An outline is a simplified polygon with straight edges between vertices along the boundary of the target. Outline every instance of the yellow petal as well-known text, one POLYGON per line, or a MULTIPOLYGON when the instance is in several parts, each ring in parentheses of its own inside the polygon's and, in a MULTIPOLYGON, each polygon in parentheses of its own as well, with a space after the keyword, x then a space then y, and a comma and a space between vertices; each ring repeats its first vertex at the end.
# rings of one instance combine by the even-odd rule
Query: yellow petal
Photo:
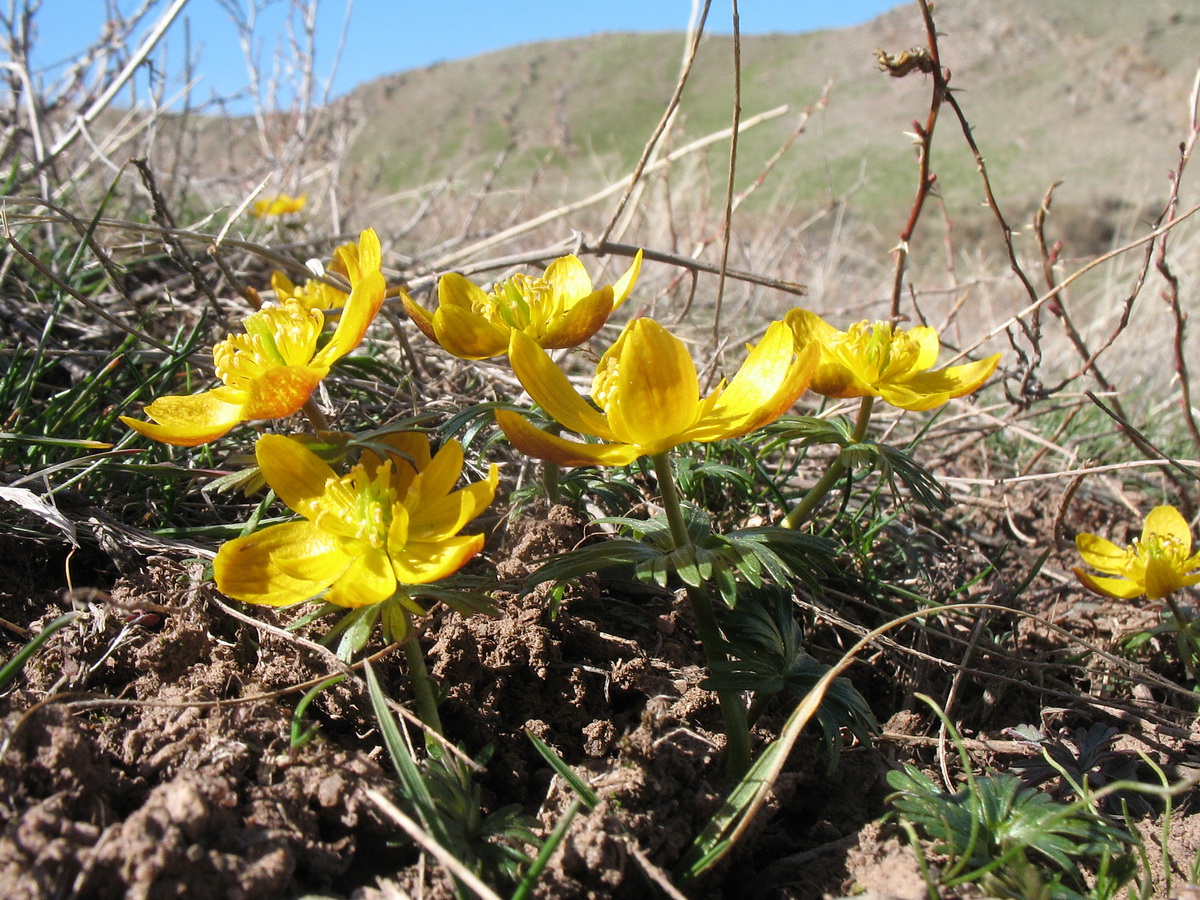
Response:
POLYGON ((509 336, 507 332, 494 325, 482 316, 460 306, 443 304, 433 315, 432 320, 436 341, 451 354, 463 359, 484 359, 503 355, 508 345, 509 336))
POLYGON ((339 481, 332 468, 301 443, 282 435, 269 434, 260 437, 255 446, 256 459, 264 478, 279 497, 289 508, 309 519, 317 519, 321 498, 326 494, 327 486, 339 481))
POLYGON ((590 405, 579 395, 563 373, 533 340, 519 331, 510 333, 509 358, 512 369, 527 392, 550 416, 569 430, 581 434, 593 435, 605 440, 613 440, 612 430, 606 417, 590 405))
POLYGON ((569 305, 570 300, 584 297, 592 293, 592 281, 581 261, 573 254, 555 260, 546 269, 543 277, 557 296, 565 301, 569 305))
POLYGON ((380 272, 382 263, 381 246, 378 236, 374 229, 367 229, 361 232, 357 246, 349 245, 337 249, 334 254, 341 261, 352 287, 369 274, 380 272))
POLYGON ((155 440, 179 446, 198 446, 223 436, 235 425, 247 418, 244 411, 244 397, 241 402, 229 400, 240 396, 235 392, 225 391, 219 392, 210 391, 195 395, 159 397, 143 410, 155 422, 146 422, 122 416, 121 421, 138 432, 155 440))
POLYGON ((324 598, 328 602, 347 608, 357 608, 382 602, 390 598, 396 591, 397 581, 389 557, 383 550, 371 548, 353 560, 351 564, 332 586, 324 598))
POLYGON ((928 326, 917 326, 904 332, 910 340, 917 344, 918 352, 910 367, 911 372, 923 372, 929 369, 936 363, 940 350, 940 341, 936 330, 928 326))
POLYGON ((593 336, 604 325, 614 306, 612 288, 607 286, 580 299, 561 317, 550 323, 538 343, 545 349, 559 349, 579 346, 593 336))
POLYGON ((296 291, 296 286, 286 274, 278 270, 274 270, 269 281, 280 302, 295 295, 296 291))
POLYGON ((1126 550, 1099 536, 1087 533, 1079 533, 1075 539, 1076 547, 1084 562, 1091 567, 1107 574, 1116 575, 1124 574, 1129 556, 1126 550))
POLYGON ((806 345, 810 343, 814 343, 819 345, 828 343, 844 334, 810 311, 799 308, 794 308, 785 315, 784 321, 792 331, 797 345, 806 345))
POLYGON ((366 272, 353 289, 343 308, 335 330, 329 341, 313 358, 311 364, 315 368, 328 368, 334 362, 358 346, 381 307, 386 291, 386 284, 381 273, 377 271, 366 272))
POLYGON ((1132 599, 1142 595, 1144 591, 1142 586, 1125 579, 1096 577, 1079 568, 1074 568, 1073 572, 1077 577, 1087 588, 1100 595, 1120 599, 1132 599))
POLYGON ((606 466, 625 466, 645 454, 638 446, 626 443, 600 444, 586 444, 551 435, 533 426, 520 414, 498 409, 495 414, 498 423, 513 446, 526 455, 565 466, 597 465, 606 466))
POLYGON ((456 440, 447 440, 420 474, 422 500, 427 498, 431 500, 447 496, 451 491, 461 474, 464 462, 463 452, 460 443, 456 440))
MULTIPOLYGON (((998 365, 1000 354, 996 354, 982 360, 962 365, 947 367, 937 371, 920 373, 906 379, 895 387, 905 389, 915 396, 942 397, 949 399, 959 397, 973 392, 982 386, 993 373, 998 365)), ((917 407, 903 406, 902 408, 914 409, 917 407)), ((946 400, 942 400, 932 405, 938 405, 946 400)), ((923 406, 919 408, 928 409, 932 406, 923 406)), ((881 389, 881 395, 888 399, 881 389)))
POLYGON ((644 318, 632 321, 627 327, 616 365, 615 379, 605 406, 613 435, 623 442, 638 445, 648 454, 660 453, 679 442, 673 438, 696 424, 700 414, 699 387, 695 366, 683 342, 653 320, 644 318))
POLYGON ((490 301, 488 295, 478 286, 460 274, 452 272, 440 276, 438 283, 438 308, 455 307, 470 312, 488 307, 490 301))
POLYGON ((622 304, 630 294, 639 275, 643 257, 643 251, 639 248, 631 265, 618 281, 612 285, 613 295, 613 306, 614 310, 622 304))
POLYGON ((1175 592, 1183 586, 1184 579, 1182 573, 1177 570, 1168 559, 1153 556, 1146 561, 1145 572, 1145 593, 1148 599, 1159 599, 1175 592))
POLYGON ((226 595, 244 602, 266 605, 283 606, 311 599, 327 588, 337 576, 351 564, 352 559, 344 554, 337 539, 308 522, 294 522, 272 526, 258 533, 235 539, 222 545, 214 561, 214 576, 218 589, 226 595))
POLYGON ((473 483, 456 492, 423 503, 410 513, 408 540, 432 542, 454 536, 469 522, 478 516, 493 501, 498 481, 498 468, 493 464, 485 481, 473 483))
POLYGON ((783 322, 773 322, 759 343, 751 352, 730 383, 721 394, 713 410, 713 417, 727 417, 729 432, 720 437, 735 437, 775 420, 792 406, 811 380, 820 358, 820 348, 813 344, 806 344, 797 352, 792 332, 783 322))
POLYGON ((396 579, 405 584, 423 584, 435 581, 454 573, 480 552, 484 544, 484 536, 480 534, 446 539, 433 543, 411 542, 405 546, 404 552, 391 561, 396 579))
POLYGON ((1192 540, 1190 528, 1181 513, 1174 506, 1164 505, 1153 508, 1146 517, 1142 532, 1142 542, 1147 543, 1154 540, 1156 535, 1160 541, 1176 542, 1182 549, 1181 556, 1188 556, 1191 550, 1192 540))
MULTIPOLYGON (((382 444, 389 450, 395 469, 393 483, 398 496, 404 496, 416 473, 427 468, 431 460, 429 440, 425 434, 411 431, 389 432, 372 443, 382 444)), ((373 476, 380 461, 375 453, 368 450, 363 454, 362 463, 373 476)))

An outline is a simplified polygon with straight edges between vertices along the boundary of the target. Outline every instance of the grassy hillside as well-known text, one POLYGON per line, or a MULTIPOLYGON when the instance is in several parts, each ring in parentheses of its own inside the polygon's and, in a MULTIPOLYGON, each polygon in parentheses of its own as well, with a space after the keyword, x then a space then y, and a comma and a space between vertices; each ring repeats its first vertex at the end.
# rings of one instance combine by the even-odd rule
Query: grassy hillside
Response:
MULTIPOLYGON (((1065 180, 1057 196, 1059 210, 1077 220, 1081 241, 1102 240, 1134 196, 1152 202, 1166 194, 1165 174, 1182 131, 1200 34, 1200 8, 1189 0, 1072 0, 1068 2, 958 0, 938 6, 943 56, 1001 195, 1017 212, 1032 208, 1052 181, 1065 180)), ((681 33, 614 34, 528 45, 390 76, 364 86, 342 101, 362 125, 349 153, 354 175, 387 191, 410 188, 447 178, 474 186, 505 147, 511 148, 496 176, 497 186, 526 187, 537 171, 543 188, 552 195, 569 175, 571 196, 627 173, 672 94, 684 47, 681 33)), ((843 30, 742 39, 742 109, 744 118, 786 103, 790 112, 744 135, 740 149, 741 186, 749 183, 792 132, 803 109, 817 100, 825 83, 833 81, 829 106, 785 156, 756 202, 782 198, 802 209, 816 209, 857 186, 853 209, 891 234, 903 220, 915 177, 909 131, 928 111, 930 83, 920 74, 894 80, 877 69, 875 47, 894 52, 926 43, 916 7, 905 5, 865 25, 843 30)), ((711 35, 704 40, 671 141, 678 145, 730 124, 732 90, 731 38, 711 35)), ((974 165, 952 121, 942 123, 935 147, 935 168, 951 211, 970 219, 982 196, 974 165)), ((706 166, 718 190, 726 167, 727 144, 710 149, 706 166)))

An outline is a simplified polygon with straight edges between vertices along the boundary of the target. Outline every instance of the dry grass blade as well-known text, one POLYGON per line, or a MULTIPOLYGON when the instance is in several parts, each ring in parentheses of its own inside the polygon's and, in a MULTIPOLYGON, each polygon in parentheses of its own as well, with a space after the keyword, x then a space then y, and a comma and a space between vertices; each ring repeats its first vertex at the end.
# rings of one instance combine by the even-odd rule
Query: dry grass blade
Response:
POLYGON ((376 790, 368 788, 365 793, 372 801, 409 835, 409 837, 441 864, 451 876, 459 880, 477 896, 486 900, 501 900, 500 896, 493 891, 451 854, 443 848, 414 821, 388 799, 376 790))

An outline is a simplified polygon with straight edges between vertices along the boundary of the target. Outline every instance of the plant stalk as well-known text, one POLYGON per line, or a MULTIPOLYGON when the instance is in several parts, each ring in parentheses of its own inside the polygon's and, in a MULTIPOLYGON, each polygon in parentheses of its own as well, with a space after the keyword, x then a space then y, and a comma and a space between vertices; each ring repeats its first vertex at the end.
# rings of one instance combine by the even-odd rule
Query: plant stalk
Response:
MULTIPOLYGON (((844 460, 844 453, 839 453, 822 476, 788 514, 781 523, 784 528, 797 529, 815 510, 833 487, 850 467, 844 460)), ((854 429, 850 439, 850 445, 861 442, 866 434, 875 397, 868 395, 861 398, 860 406, 854 429)))
MULTIPOLYGON (((416 701, 418 716, 425 725, 440 736, 443 732, 433 682, 425 662, 416 631, 410 627, 409 634, 402 644, 402 648, 408 667, 410 680, 416 701)), ((427 750, 436 743, 431 741, 426 741, 427 750)))
MULTIPOLYGON (((543 461, 543 484, 549 505, 553 506, 558 503, 560 495, 560 474, 561 470, 558 464, 548 461, 543 461)), ((556 436, 561 433, 562 427, 558 422, 552 421, 546 432, 556 436)))
MULTIPOLYGON (((739 691, 716 691, 727 738, 725 754, 725 777, 731 780, 739 780, 750 768, 750 738, 746 715, 739 691)), ((710 592, 707 587, 686 586, 686 592, 691 606, 710 672, 714 663, 727 661, 727 656, 710 592)), ((683 514, 667 451, 652 456, 661 496, 676 550, 693 546, 683 514)))
POLYGON ((1190 677, 1196 682, 1198 678, 1196 664, 1200 656, 1200 648, 1192 630, 1192 617, 1184 612, 1171 594, 1167 594, 1163 598, 1170 610, 1174 618, 1178 637, 1177 641, 1184 665, 1190 677))
POLYGON ((310 396, 303 405, 302 411, 316 433, 328 432, 330 428, 328 421, 319 408, 315 399, 310 396))

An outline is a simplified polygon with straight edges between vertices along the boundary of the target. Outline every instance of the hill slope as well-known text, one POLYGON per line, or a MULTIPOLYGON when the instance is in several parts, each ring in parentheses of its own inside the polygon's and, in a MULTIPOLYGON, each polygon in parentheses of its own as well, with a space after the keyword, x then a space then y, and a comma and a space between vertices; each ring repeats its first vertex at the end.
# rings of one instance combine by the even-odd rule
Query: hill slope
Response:
MULTIPOLYGON (((1125 206, 1124 198, 1155 199, 1166 195, 1166 177, 1187 122, 1187 103, 1200 43, 1200 7, 1191 0, 1005 0, 953 0, 937 7, 942 55, 1002 198, 1014 209, 1031 207, 1053 180, 1066 181, 1057 196, 1060 209, 1078 208, 1080 221, 1125 206)), ((542 179, 570 176, 572 196, 628 172, 672 93, 684 48, 681 34, 632 32, 519 46, 473 58, 393 75, 364 86, 342 100, 363 125, 350 154, 358 174, 391 191, 450 177, 475 184, 503 148, 510 147, 497 183, 523 187, 540 166, 542 179)), ((895 52, 926 43, 917 7, 909 3, 861 26, 840 30, 742 39, 742 109, 744 118, 785 103, 790 112, 744 135, 739 163, 742 185, 749 183, 795 127, 798 115, 833 81, 829 106, 790 150, 772 177, 777 195, 801 208, 818 208, 865 178, 853 207, 893 234, 910 201, 915 174, 909 131, 928 111, 930 82, 918 73, 898 80, 879 71, 873 50, 895 52)), ((676 145, 729 125, 732 103, 731 38, 711 35, 704 42, 685 95, 673 140, 676 145)), ((951 111, 945 108, 935 143, 935 168, 948 203, 955 213, 976 209, 983 193, 951 111)), ((727 145, 710 150, 711 177, 720 185, 727 145)))

